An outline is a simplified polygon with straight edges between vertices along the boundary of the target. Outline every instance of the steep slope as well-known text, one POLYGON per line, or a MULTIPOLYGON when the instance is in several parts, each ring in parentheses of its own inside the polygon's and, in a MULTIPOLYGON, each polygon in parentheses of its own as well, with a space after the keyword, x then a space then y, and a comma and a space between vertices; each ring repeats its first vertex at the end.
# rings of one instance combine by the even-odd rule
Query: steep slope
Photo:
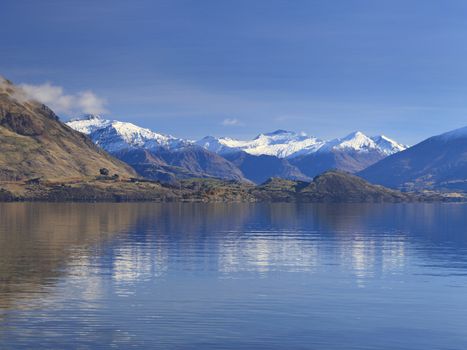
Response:
POLYGON ((148 129, 142 128, 131 123, 103 119, 98 116, 89 115, 82 118, 69 121, 68 125, 76 130, 85 133, 98 145, 116 157, 130 165, 142 176, 152 179, 170 182, 180 179, 195 177, 216 178, 239 181, 247 181, 240 170, 230 162, 218 155, 194 144, 190 141, 154 132, 148 129))
POLYGON ((247 181, 240 170, 232 163, 220 156, 197 146, 189 146, 172 151, 168 150, 161 150, 157 155, 167 163, 170 166, 184 169, 194 175, 190 177, 211 177, 228 180, 247 181))
POLYGON ((312 180, 306 176, 296 167, 290 164, 287 159, 279 158, 274 156, 264 155, 254 155, 241 151, 242 152, 229 153, 222 155, 228 160, 238 167, 241 170, 245 177, 257 184, 262 183, 271 177, 275 177, 287 179, 308 181, 306 180, 312 180))
POLYGON ((290 159, 291 164, 294 165, 306 175, 312 177, 331 169, 336 169, 352 173, 355 173, 383 159, 391 154, 399 152, 407 147, 384 136, 369 137, 360 132, 354 132, 344 138, 332 140, 326 143, 314 153, 296 157, 290 159))
POLYGON ((185 169, 177 168, 168 166, 165 161, 146 149, 126 149, 114 153, 114 156, 131 166, 139 175, 149 179, 158 180, 164 182, 175 182, 177 179, 193 177, 195 175, 190 173, 185 169))
POLYGON ((72 129, 59 121, 57 116, 46 106, 36 101, 30 100, 21 89, 15 86, 10 82, 0 77, 0 180, 6 181, 21 180, 38 177, 51 180, 60 179, 80 178, 97 175, 100 168, 107 168, 111 174, 117 173, 121 176, 134 176, 134 171, 128 166, 112 157, 96 146, 84 135, 72 129))
POLYGON ((124 150, 114 153, 115 156, 131 166, 142 176, 151 179, 167 182, 175 182, 180 179, 197 178, 217 178, 227 180, 241 181, 242 182, 247 181, 240 170, 232 164, 223 158, 217 155, 200 148, 191 147, 187 147, 176 151, 160 150, 156 153, 140 148, 124 150))
POLYGON ((370 181, 394 188, 413 189, 435 189, 458 190, 467 190, 467 126, 441 135, 432 137, 402 152, 393 155, 360 172, 359 175, 370 181))

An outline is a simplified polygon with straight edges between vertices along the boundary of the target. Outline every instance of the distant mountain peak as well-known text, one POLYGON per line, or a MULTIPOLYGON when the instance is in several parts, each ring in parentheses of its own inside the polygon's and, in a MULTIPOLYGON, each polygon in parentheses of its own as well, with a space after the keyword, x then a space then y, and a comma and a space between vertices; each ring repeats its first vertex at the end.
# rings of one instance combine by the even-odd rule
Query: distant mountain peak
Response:
POLYGON ((342 138, 337 138, 333 140, 327 142, 318 150, 321 152, 327 152, 335 150, 350 150, 362 152, 365 152, 371 149, 377 149, 377 146, 373 140, 369 137, 360 131, 355 131, 342 138))
POLYGON ((102 119, 100 116, 89 115, 89 116, 68 122, 67 125, 78 131, 88 135, 95 143, 109 152, 115 152, 135 148, 156 149, 162 147, 170 149, 187 146, 193 142, 176 138, 170 135, 160 134, 146 128, 140 127, 132 123, 113 120, 102 119))
POLYGON ((395 154, 408 148, 409 146, 399 143, 392 139, 384 135, 378 135, 370 138, 373 140, 380 151, 381 152, 387 155, 395 154))
POLYGON ((354 131, 346 136, 345 138, 339 139, 340 141, 340 146, 343 147, 347 147, 359 149, 360 148, 370 147, 374 146, 374 141, 369 137, 362 132, 360 131, 354 131))
POLYGON ((344 139, 348 139, 360 137, 367 137, 363 132, 356 130, 358 131, 354 131, 350 133, 345 137, 344 138, 344 139))
POLYGON ((342 151, 348 150, 358 152, 378 152, 385 155, 390 155, 405 150, 407 146, 399 143, 383 135, 371 137, 360 131, 355 131, 342 138, 338 138, 327 142, 317 151, 323 152, 342 151))

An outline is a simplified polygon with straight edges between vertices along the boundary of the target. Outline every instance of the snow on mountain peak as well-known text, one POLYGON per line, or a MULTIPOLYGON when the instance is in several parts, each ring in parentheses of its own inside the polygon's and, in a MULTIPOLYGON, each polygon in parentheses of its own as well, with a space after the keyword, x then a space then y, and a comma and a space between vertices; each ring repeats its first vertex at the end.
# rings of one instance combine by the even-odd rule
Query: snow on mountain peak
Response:
POLYGON ((326 152, 334 150, 343 150, 348 149, 358 151, 367 151, 370 149, 375 149, 376 145, 374 141, 360 131, 356 131, 351 133, 343 138, 337 138, 327 142, 318 150, 321 152, 326 152))
POLYGON ((238 140, 230 138, 216 138, 211 136, 204 138, 196 143, 196 144, 216 153, 226 153, 238 151, 243 151, 255 155, 271 155, 283 158, 291 158, 318 152, 346 151, 365 152, 375 151, 383 154, 388 155, 404 150, 407 147, 392 140, 383 135, 374 137, 370 137, 359 131, 355 131, 343 138, 339 138, 328 141, 323 141, 316 138, 308 136, 304 133, 299 133, 283 130, 277 130, 270 133, 262 133, 252 140, 238 140))
POLYGON ((363 151, 378 148, 374 140, 363 133, 359 131, 357 131, 350 134, 343 139, 338 148, 350 148, 359 151, 363 151))
POLYGON ((97 115, 88 114, 81 117, 72 119, 68 122, 66 124, 72 128, 78 131, 88 135, 94 131, 101 128, 105 127, 111 123, 111 120, 106 120, 101 117, 97 115))
POLYGON ((214 152, 221 153, 226 153, 238 151, 243 151, 253 155, 270 155, 282 158, 288 157, 303 151, 317 148, 322 145, 322 141, 316 138, 306 136, 306 134, 299 134, 284 130, 277 130, 270 133, 264 133, 260 134, 252 140, 239 140, 225 137, 219 138, 209 137, 199 140, 196 144, 214 152))
POLYGON ((369 152, 374 151, 389 155, 403 150, 407 148, 407 146, 400 144, 389 138, 383 135, 372 137, 370 137, 359 131, 355 131, 343 138, 337 138, 326 143, 323 147, 318 150, 321 152, 327 152, 335 150, 350 150, 358 152, 369 152))
POLYGON ((188 145, 191 141, 182 140, 169 135, 160 134, 128 122, 123 122, 115 120, 107 120, 97 116, 86 116, 82 118, 72 120, 66 124, 76 130, 88 135, 94 142, 109 152, 115 152, 130 148, 135 148, 156 149, 162 147, 170 149, 188 145))
POLYGON ((409 147, 407 146, 399 143, 389 138, 384 135, 380 135, 378 136, 372 137, 372 139, 375 143, 380 151, 385 154, 390 155, 404 150, 409 147))

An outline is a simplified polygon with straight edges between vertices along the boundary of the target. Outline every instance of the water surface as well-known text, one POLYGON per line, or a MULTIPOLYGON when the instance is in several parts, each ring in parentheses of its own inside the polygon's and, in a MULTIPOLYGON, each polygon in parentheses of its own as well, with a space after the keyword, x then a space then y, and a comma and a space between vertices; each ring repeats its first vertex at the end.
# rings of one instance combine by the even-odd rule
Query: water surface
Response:
POLYGON ((14 203, 0 205, 0 349, 101 349, 359 349, 467 349, 467 205, 457 204, 328 205, 280 204, 75 204, 14 203))

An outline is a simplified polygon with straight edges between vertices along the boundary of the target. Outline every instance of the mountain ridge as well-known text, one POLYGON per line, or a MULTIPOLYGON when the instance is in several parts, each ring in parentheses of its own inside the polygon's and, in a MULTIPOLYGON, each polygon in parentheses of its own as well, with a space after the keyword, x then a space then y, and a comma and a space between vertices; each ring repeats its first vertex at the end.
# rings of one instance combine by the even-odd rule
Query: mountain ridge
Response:
MULTIPOLYGON (((104 119, 97 116, 86 116, 83 118, 71 120, 68 125, 77 130, 87 134, 94 142, 117 157, 127 149, 144 149, 155 153, 163 153, 167 155, 168 151, 178 152, 193 147, 199 147, 198 153, 208 152, 203 157, 210 156, 217 165, 221 163, 214 154, 221 156, 236 166, 248 180, 258 183, 269 177, 278 176, 290 179, 309 179, 325 170, 336 169, 352 172, 357 172, 389 155, 402 150, 407 147, 384 136, 369 137, 360 132, 354 132, 344 137, 326 141, 304 134, 281 129, 268 133, 261 133, 251 140, 239 140, 227 137, 221 138, 207 136, 197 141, 193 141, 159 133, 125 122, 104 119)), ((147 164, 139 164, 131 160, 127 151, 124 160, 135 168, 139 169, 141 175, 160 179, 158 175, 170 171, 168 163, 163 170, 147 164)), ((224 164, 224 170, 216 174, 212 167, 210 172, 196 174, 207 177, 220 175, 230 180, 229 172, 232 167, 228 164, 224 164)), ((174 169, 173 177, 191 173, 191 171, 180 173, 179 169, 174 169)), ((191 164, 181 162, 190 168, 195 167, 195 162, 191 164)))

